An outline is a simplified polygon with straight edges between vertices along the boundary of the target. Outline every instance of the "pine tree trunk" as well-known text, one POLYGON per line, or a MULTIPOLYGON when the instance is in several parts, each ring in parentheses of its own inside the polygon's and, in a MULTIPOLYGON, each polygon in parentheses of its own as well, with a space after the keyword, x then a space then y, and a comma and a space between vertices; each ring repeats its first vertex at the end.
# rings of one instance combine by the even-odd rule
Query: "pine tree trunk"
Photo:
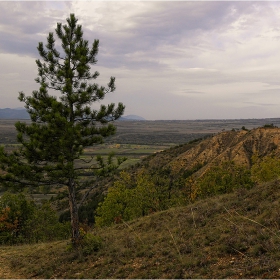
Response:
POLYGON ((70 178, 68 187, 69 197, 69 203, 71 219, 72 237, 72 244, 75 248, 76 247, 79 245, 80 240, 79 223, 78 208, 76 199, 75 194, 75 184, 73 179, 71 179, 70 178))

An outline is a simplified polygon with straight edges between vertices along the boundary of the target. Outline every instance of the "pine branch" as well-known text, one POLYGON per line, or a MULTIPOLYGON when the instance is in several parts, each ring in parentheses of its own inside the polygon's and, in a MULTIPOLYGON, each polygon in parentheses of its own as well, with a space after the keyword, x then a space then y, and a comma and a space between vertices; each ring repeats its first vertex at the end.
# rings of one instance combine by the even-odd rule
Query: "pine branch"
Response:
POLYGON ((97 185, 94 185, 85 193, 80 202, 78 205, 78 210, 80 208, 85 201, 89 194, 93 189, 98 187, 99 185, 100 184, 95 184, 97 185))

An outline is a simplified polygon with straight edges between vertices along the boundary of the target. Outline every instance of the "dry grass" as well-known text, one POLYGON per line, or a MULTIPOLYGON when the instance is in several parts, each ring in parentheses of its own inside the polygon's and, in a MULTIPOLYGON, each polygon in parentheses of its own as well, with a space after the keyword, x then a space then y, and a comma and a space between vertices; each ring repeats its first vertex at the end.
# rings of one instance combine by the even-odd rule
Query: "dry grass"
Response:
POLYGON ((280 183, 276 181, 269 184, 258 186, 250 190, 240 189, 233 193, 209 199, 199 201, 186 207, 175 208, 133 221, 128 223, 115 225, 109 228, 94 229, 93 233, 102 238, 102 246, 99 251, 88 255, 83 254, 82 251, 74 252, 67 249, 67 241, 11 247, 0 247, 1 260, 12 272, 16 272, 13 278, 19 275, 29 278, 149 278, 280 278, 280 231, 280 183))

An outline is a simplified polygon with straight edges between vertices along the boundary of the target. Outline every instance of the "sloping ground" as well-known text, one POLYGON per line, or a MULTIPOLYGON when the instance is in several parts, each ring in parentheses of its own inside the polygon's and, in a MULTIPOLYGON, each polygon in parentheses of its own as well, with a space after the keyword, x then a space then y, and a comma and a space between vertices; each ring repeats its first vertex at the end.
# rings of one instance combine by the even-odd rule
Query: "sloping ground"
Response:
POLYGON ((237 131, 222 132, 210 138, 204 140, 194 147, 181 154, 171 161, 170 165, 174 173, 177 173, 182 170, 192 169, 195 165, 200 164, 205 165, 204 171, 212 165, 218 165, 223 162, 232 161, 237 164, 245 166, 249 169, 252 165, 252 157, 255 153, 261 157, 268 155, 280 156, 280 128, 259 128, 248 131, 243 130, 236 132, 237 131))
MULTIPOLYGON (((12 270, 10 262, 6 259, 5 252, 6 251, 1 250, 0 261, 0 279, 20 279, 25 278, 13 269, 12 270)), ((10 246, 9 254, 11 253, 12 249, 10 246)))
MULTIPOLYGON (((67 250, 67 242, 61 242, 11 247, 0 247, 1 262, 5 267, 9 266, 11 271, 28 278, 163 278, 280 278, 280 181, 276 181, 257 186, 249 190, 245 189, 239 189, 232 193, 202 200, 185 207, 180 207, 161 212, 127 223, 115 225, 109 228, 94 229, 94 233, 102 238, 102 247, 96 252, 85 255, 80 251, 75 253, 67 250)), ((5 278, 17 278, 12 274, 5 274, 5 278)))

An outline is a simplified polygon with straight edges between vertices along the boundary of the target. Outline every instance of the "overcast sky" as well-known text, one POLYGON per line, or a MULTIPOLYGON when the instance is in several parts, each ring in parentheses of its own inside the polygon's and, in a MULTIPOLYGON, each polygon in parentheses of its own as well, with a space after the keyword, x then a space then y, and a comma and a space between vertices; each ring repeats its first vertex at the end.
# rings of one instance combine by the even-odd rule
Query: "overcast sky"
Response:
POLYGON ((0 1, 0 108, 10 108, 23 107, 24 103, 17 100, 19 90, 29 95, 39 87, 34 80, 38 74, 35 59, 40 58, 37 49, 38 42, 46 42, 47 32, 53 32, 58 21, 64 23, 70 13, 74 13, 83 27, 85 39, 92 43, 94 39, 100 39, 100 47, 97 64, 93 66, 92 71, 99 71, 100 75, 96 81, 99 85, 106 85, 111 75, 116 77, 116 91, 105 98, 101 103, 122 102, 126 105, 125 115, 134 114, 139 115, 148 120, 165 119, 222 119, 245 118, 263 118, 280 117, 280 2, 275 2, 197 1, 161 2, 109 1, 23 2, 0 1))

